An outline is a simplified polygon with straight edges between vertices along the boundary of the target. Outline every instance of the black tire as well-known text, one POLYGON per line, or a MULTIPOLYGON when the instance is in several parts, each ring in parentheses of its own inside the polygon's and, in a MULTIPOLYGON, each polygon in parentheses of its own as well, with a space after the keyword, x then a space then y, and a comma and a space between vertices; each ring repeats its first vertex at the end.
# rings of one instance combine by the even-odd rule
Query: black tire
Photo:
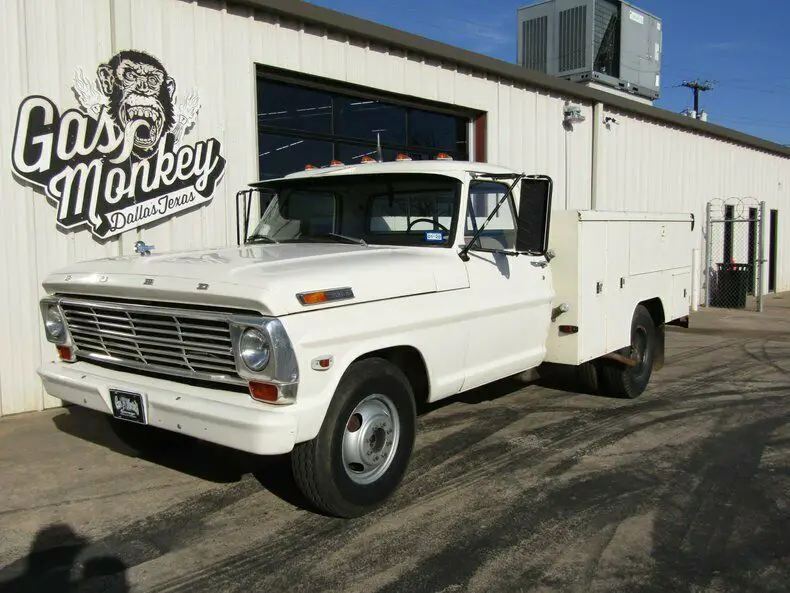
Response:
POLYGON ((600 382, 601 366, 599 360, 593 360, 581 364, 576 367, 576 376, 580 392, 591 395, 596 395, 600 393, 601 387, 600 382))
POLYGON ((163 454, 176 447, 181 442, 179 439, 180 435, 149 425, 143 425, 119 419, 109 415, 104 415, 112 432, 124 445, 142 455, 150 455, 163 454))
POLYGON ((621 351, 623 355, 631 357, 633 352, 639 360, 637 366, 631 367, 612 360, 603 360, 601 367, 601 386, 606 394, 612 396, 633 399, 641 395, 649 383, 652 373, 657 343, 655 322, 647 309, 642 305, 637 305, 632 319, 631 338, 631 346, 621 351))
POLYGON ((313 440, 297 444, 291 456, 294 479, 300 490, 313 505, 323 512, 337 517, 350 518, 365 514, 381 506, 398 487, 405 473, 413 450, 416 428, 416 415, 413 391, 408 379, 398 367, 383 359, 369 358, 352 364, 339 383, 318 435, 313 440), (360 443, 373 443, 373 439, 363 439, 362 435, 377 431, 372 423, 353 429, 352 414, 362 402, 371 402, 370 397, 375 394, 383 395, 397 415, 398 435, 393 441, 387 454, 388 463, 382 474, 369 483, 360 483, 351 477, 353 463, 344 463, 344 438, 359 430, 366 430, 358 436, 360 443))

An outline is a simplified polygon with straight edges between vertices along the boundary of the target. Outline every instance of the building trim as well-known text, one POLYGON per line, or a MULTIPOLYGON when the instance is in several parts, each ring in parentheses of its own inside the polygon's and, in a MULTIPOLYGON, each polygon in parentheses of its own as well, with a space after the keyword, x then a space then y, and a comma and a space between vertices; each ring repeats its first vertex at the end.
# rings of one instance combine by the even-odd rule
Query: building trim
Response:
POLYGON ((474 121, 474 160, 478 162, 487 162, 487 114, 483 113, 477 117, 474 121))
POLYGON ((344 33, 356 38, 364 39, 467 68, 518 84, 554 92, 592 104, 599 102, 616 110, 771 153, 790 159, 790 148, 764 139, 711 123, 689 118, 654 106, 640 103, 519 66, 403 31, 302 1, 290 0, 227 0, 228 5, 243 6, 284 18, 344 33))

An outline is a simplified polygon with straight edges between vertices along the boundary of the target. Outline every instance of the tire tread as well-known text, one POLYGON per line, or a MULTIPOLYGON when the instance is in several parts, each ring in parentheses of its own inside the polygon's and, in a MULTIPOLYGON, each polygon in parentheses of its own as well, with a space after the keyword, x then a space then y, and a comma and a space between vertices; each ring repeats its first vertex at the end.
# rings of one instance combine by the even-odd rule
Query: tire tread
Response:
POLYGON ((316 474, 314 461, 316 457, 316 440, 306 442, 297 444, 291 454, 293 476, 300 490, 303 494, 316 508, 325 513, 334 514, 338 510, 332 508, 324 499, 319 486, 315 478, 316 474))
MULTIPOLYGON (((641 395, 644 388, 641 389, 631 381, 631 371, 620 364, 609 360, 602 361, 600 378, 603 389, 611 396, 630 399, 634 399, 641 395)), ((638 319, 643 318, 651 322, 653 329, 653 339, 648 341, 648 345, 654 349, 656 348, 655 327, 654 321, 647 308, 640 304, 635 308, 632 324, 632 331, 638 319)), ((654 351, 649 357, 652 368, 654 351)), ((649 382, 650 375, 647 380, 649 382)))

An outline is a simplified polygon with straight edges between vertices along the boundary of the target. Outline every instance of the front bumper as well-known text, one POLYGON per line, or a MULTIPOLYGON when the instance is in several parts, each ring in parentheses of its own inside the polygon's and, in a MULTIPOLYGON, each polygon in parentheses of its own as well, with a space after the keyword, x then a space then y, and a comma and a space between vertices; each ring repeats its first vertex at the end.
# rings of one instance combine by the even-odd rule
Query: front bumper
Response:
POLYGON ((50 362, 39 367, 38 373, 48 394, 58 399, 112 415, 109 390, 114 388, 143 393, 146 397, 148 424, 246 452, 264 455, 289 453, 296 442, 297 418, 292 407, 277 407, 256 402, 243 393, 191 386, 177 382, 106 369, 85 362, 67 363, 50 362))

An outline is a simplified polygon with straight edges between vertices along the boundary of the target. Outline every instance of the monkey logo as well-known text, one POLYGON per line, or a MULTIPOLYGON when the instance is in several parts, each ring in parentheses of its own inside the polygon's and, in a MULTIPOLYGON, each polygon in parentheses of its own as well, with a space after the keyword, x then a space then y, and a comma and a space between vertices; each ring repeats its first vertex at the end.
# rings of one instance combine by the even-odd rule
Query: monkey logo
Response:
POLYGON ((199 101, 194 93, 190 94, 182 104, 176 104, 176 82, 170 77, 161 61, 147 53, 136 50, 122 50, 97 68, 97 83, 91 83, 80 69, 75 78, 74 89, 81 106, 90 115, 97 118, 102 108, 106 109, 114 122, 124 134, 133 138, 134 154, 140 158, 147 158, 154 152, 166 133, 172 133, 177 145, 194 123, 199 109, 199 101))
POLYGON ((109 63, 100 65, 97 71, 101 89, 108 99, 110 114, 117 125, 127 133, 133 132, 135 150, 139 156, 148 155, 156 146, 164 132, 170 131, 174 123, 173 102, 175 91, 175 82, 168 74, 160 61, 145 53, 137 51, 122 51, 112 57, 109 63))

